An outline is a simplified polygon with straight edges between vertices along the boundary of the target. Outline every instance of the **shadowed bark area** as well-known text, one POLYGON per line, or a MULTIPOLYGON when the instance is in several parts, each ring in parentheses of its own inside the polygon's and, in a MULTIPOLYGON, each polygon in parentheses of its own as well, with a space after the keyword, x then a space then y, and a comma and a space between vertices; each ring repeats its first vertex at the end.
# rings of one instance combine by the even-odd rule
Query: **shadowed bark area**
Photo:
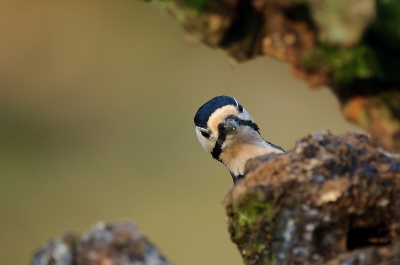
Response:
POLYGON ((106 223, 99 223, 93 226, 90 231, 80 236, 73 233, 68 233, 57 239, 51 240, 35 253, 31 263, 33 265, 130 265, 171 265, 149 241, 141 234, 133 223, 127 222, 106 223))
POLYGON ((400 151, 400 74, 400 17, 400 2, 396 0, 372 0, 354 1, 340 0, 330 1, 308 0, 151 0, 174 15, 178 20, 191 34, 210 46, 224 49, 240 63, 260 55, 268 55, 290 63, 293 75, 304 80, 312 87, 329 86, 341 103, 344 117, 350 121, 360 126, 381 142, 387 148, 400 151))
POLYGON ((246 177, 231 189, 224 200, 227 212, 229 229, 232 239, 237 245, 246 264, 393 264, 400 259, 400 159, 399 155, 386 152, 363 134, 352 133, 336 136, 326 132, 307 136, 298 142, 293 150, 283 154, 271 154, 248 161, 246 177))

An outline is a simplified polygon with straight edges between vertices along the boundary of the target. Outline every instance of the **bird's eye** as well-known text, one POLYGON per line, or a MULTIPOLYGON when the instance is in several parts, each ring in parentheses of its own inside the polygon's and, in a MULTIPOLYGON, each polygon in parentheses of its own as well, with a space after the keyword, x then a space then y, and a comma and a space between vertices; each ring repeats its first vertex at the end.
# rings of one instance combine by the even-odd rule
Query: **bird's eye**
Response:
POLYGON ((210 136, 210 134, 204 131, 201 131, 202 136, 208 139, 210 136))
POLYGON ((239 104, 238 107, 238 109, 242 114, 243 110, 243 106, 239 104))

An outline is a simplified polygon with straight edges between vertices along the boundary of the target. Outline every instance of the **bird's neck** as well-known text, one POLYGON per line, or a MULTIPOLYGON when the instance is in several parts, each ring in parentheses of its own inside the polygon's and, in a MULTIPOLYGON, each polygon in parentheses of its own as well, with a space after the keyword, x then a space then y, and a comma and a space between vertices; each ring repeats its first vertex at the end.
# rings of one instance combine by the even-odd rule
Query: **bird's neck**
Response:
POLYGON ((245 143, 241 143, 234 146, 230 146, 224 149, 220 155, 220 159, 222 163, 226 165, 230 171, 236 175, 244 174, 245 165, 248 160, 255 157, 271 153, 277 153, 276 150, 266 145, 262 146, 245 143))
POLYGON ((219 159, 235 176, 244 174, 245 166, 246 162, 251 158, 266 154, 273 153, 281 153, 281 151, 273 147, 266 142, 257 132, 251 131, 239 132, 235 137, 227 137, 222 147, 221 152, 219 155, 219 159))

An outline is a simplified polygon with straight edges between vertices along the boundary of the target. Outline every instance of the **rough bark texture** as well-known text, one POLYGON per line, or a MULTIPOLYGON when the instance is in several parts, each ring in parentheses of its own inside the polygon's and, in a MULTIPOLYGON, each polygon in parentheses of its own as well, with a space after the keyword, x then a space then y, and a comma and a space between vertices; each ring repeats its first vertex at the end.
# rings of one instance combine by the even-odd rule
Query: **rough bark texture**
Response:
POLYGON ((195 36, 210 46, 226 49, 228 54, 240 62, 248 60, 260 55, 269 55, 291 64, 293 75, 306 81, 312 88, 327 84, 336 95, 342 104, 344 117, 366 130, 387 148, 400 151, 400 26, 400 2, 396 0, 361 0, 357 1, 339 0, 332 1, 324 0, 151 0, 173 14, 184 27, 195 36))
POLYGON ((149 241, 139 232, 134 224, 129 222, 106 223, 99 223, 93 226, 90 231, 80 236, 73 233, 67 233, 58 239, 51 240, 34 254, 31 264, 34 265, 171 265, 149 241))
POLYGON ((224 201, 227 210, 229 230, 232 239, 237 245, 246 264, 366 264, 399 264, 400 258, 400 159, 399 155, 386 152, 380 147, 372 142, 367 135, 352 133, 337 136, 324 132, 307 136, 298 142, 293 150, 283 154, 271 154, 248 161, 246 177, 231 189, 224 201))

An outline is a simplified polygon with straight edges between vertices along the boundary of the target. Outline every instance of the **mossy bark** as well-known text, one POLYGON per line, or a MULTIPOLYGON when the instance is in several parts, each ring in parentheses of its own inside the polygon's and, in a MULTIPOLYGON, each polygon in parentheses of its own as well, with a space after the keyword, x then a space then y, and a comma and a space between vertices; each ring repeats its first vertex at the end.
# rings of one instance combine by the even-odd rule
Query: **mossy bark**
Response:
POLYGON ((326 132, 310 135, 299 141, 293 150, 283 154, 272 154, 250 160, 247 165, 246 177, 232 188, 224 200, 228 217, 228 224, 232 241, 236 243, 246 264, 262 265, 267 264, 350 264, 357 265, 394 264, 400 257, 400 157, 385 151, 369 139, 367 135, 352 133, 336 136, 326 132))
POLYGON ((260 55, 269 55, 291 64, 293 75, 304 80, 312 87, 329 86, 336 95, 344 108, 349 104, 362 98, 367 102, 380 102, 378 107, 368 103, 360 106, 361 112, 375 116, 366 124, 363 116, 356 116, 346 111, 342 111, 345 117, 366 130, 389 149, 400 151, 400 101, 388 102, 386 95, 390 92, 395 99, 400 93, 400 2, 396 0, 369 0, 355 1, 337 0, 333 1, 309 0, 151 0, 172 13, 188 31, 208 45, 225 49, 234 58, 239 62, 245 61, 260 55), (390 111, 376 115, 382 105, 390 111))

